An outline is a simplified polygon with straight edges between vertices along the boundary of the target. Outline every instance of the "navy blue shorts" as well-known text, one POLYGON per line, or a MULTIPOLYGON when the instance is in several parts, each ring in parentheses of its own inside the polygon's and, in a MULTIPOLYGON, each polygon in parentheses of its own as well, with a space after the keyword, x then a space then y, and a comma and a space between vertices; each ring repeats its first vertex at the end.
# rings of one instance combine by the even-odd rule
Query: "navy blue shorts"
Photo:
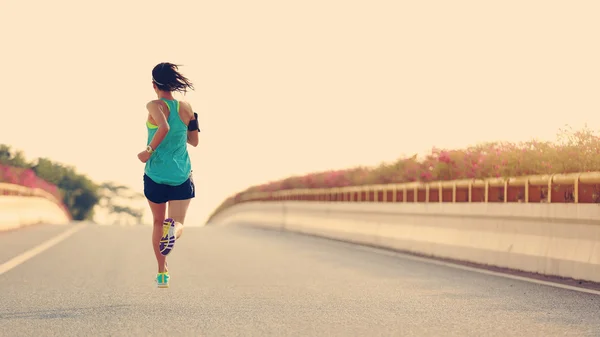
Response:
POLYGON ((161 203, 165 203, 172 200, 185 200, 195 198, 195 188, 192 176, 190 178, 180 185, 174 186, 156 183, 144 173, 144 195, 149 201, 160 204, 161 203))

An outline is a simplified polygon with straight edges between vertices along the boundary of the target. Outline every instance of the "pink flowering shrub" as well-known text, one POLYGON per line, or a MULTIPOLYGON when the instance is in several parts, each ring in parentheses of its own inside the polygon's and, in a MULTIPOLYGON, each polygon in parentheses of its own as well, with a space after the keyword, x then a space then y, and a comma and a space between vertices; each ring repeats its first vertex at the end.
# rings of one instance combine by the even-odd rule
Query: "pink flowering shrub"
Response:
POLYGON ((18 168, 0 164, 0 183, 6 183, 24 186, 30 188, 38 188, 47 192, 57 198, 57 200, 62 200, 62 196, 57 186, 49 183, 37 176, 32 169, 18 168))
POLYGON ((600 171, 600 138, 592 131, 586 128, 578 131, 561 130, 556 142, 542 142, 534 140, 520 143, 498 142, 480 144, 463 149, 447 149, 433 148, 431 153, 420 159, 415 156, 400 159, 393 163, 385 163, 373 168, 360 167, 343 170, 336 170, 307 174, 252 187, 246 191, 274 191, 298 188, 323 188, 377 184, 401 183, 419 181, 425 182, 432 181, 466 179, 481 179, 495 177, 505 177, 542 174, 600 171))
POLYGON ((244 192, 261 191, 274 191, 298 188, 323 188, 377 184, 402 183, 418 181, 424 182, 466 179, 482 179, 496 177, 512 177, 516 176, 600 171, 600 137, 587 127, 581 130, 561 129, 555 142, 544 142, 533 140, 519 143, 501 142, 483 143, 463 149, 447 149, 433 148, 431 153, 420 159, 415 156, 400 159, 393 163, 383 164, 372 168, 360 167, 343 170, 313 173, 298 177, 293 177, 250 188, 244 192))

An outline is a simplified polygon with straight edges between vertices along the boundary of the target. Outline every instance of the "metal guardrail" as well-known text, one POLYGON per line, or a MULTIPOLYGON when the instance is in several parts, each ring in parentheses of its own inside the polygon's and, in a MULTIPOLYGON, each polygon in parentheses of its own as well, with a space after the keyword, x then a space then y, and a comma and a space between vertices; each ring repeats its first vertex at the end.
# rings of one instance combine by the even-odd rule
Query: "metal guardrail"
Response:
POLYGON ((59 204, 63 203, 53 195, 46 191, 42 189, 34 188, 30 188, 19 185, 4 183, 0 183, 0 195, 6 195, 29 196, 33 196, 42 197, 47 199, 53 202, 59 204))
POLYGON ((583 172, 581 173, 524 176, 518 177, 426 182, 413 182, 409 183, 370 185, 328 188, 304 189, 293 189, 270 192, 253 192, 241 194, 231 200, 230 204, 251 201, 277 201, 290 200, 340 202, 453 202, 505 202, 539 202, 554 203, 558 202, 585 203, 593 203, 600 202, 600 189, 595 187, 587 189, 582 193, 582 186, 587 186, 600 184, 600 172, 583 172))

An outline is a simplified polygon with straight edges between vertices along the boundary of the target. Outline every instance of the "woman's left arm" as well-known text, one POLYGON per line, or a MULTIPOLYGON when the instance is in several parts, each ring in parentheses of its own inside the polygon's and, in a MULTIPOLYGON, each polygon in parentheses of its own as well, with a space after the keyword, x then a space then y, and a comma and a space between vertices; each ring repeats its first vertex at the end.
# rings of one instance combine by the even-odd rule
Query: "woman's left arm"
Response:
POLYGON ((198 134, 199 132, 197 114, 193 112, 193 110, 190 104, 186 102, 187 107, 189 108, 189 112, 191 115, 190 122, 189 120, 188 126, 187 139, 187 143, 193 146, 193 147, 197 147, 199 143, 199 136, 198 134))

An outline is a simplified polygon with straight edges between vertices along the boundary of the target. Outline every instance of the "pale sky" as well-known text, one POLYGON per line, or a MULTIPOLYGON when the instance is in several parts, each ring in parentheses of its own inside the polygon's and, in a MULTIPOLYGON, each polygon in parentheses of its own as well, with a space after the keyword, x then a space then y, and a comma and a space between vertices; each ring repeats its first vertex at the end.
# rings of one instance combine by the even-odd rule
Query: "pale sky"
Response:
POLYGON ((521 141, 535 138, 553 140, 558 129, 568 123, 577 129, 587 123, 593 130, 599 127, 600 51, 600 1, 346 1, 126 1, 106 0, 101 2, 0 0, 0 91, 4 97, 0 141, 23 151, 29 159, 42 156, 72 165, 98 183, 109 179, 142 191, 143 164, 135 156, 145 148, 145 102, 156 98, 151 83, 151 69, 163 60, 183 65, 180 69, 196 86, 186 97, 200 117, 200 146, 190 149, 198 195, 192 204, 187 222, 201 223, 224 198, 249 186, 296 174, 392 161, 405 154, 428 151, 432 146, 455 148, 493 140, 521 141))

